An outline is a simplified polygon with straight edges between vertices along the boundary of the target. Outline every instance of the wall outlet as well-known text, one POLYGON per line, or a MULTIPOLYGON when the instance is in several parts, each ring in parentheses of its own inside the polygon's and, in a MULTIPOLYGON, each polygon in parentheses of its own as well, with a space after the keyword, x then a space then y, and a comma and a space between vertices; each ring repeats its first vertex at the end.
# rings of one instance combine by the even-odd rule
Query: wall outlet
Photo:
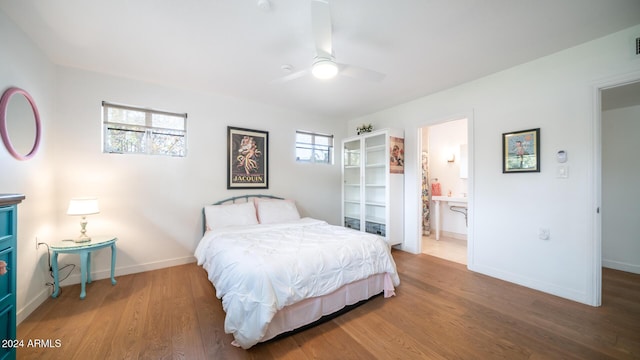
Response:
POLYGON ((549 240, 550 238, 550 230, 547 228, 539 228, 538 231, 538 235, 539 239, 544 240, 549 240))
POLYGON ((41 244, 42 245, 47 245, 47 243, 45 242, 39 242, 38 237, 35 237, 36 250, 38 250, 41 244))

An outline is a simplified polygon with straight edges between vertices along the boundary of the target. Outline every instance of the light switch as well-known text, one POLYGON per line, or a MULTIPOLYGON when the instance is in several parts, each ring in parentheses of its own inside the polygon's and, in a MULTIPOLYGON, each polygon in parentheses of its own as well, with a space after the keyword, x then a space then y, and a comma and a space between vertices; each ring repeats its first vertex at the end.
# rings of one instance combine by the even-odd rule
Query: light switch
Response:
POLYGON ((568 166, 566 165, 558 165, 557 168, 557 172, 556 177, 559 178, 568 178, 568 166))

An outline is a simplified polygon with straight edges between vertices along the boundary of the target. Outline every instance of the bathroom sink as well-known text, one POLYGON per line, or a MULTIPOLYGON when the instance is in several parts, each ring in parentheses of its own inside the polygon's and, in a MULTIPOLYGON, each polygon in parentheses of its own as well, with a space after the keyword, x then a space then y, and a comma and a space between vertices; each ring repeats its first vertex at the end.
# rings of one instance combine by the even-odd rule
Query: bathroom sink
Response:
POLYGON ((466 197, 458 197, 450 196, 452 197, 446 196, 432 196, 432 200, 437 201, 456 202, 464 202, 464 203, 468 202, 468 198, 466 197))
POLYGON ((436 201, 434 208, 435 212, 435 234, 436 240, 439 240, 440 232, 440 208, 443 207, 449 206, 450 208, 455 207, 460 207, 467 208, 468 198, 465 196, 432 196, 432 200, 436 201), (447 205, 439 203, 441 202, 446 202, 447 205))

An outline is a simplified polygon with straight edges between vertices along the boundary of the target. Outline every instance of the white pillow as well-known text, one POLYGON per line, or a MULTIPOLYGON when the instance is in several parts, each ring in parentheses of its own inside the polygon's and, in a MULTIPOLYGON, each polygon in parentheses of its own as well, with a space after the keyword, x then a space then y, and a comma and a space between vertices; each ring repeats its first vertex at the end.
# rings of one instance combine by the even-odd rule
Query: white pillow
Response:
POLYGON ((299 213, 293 200, 268 200, 256 199, 255 203, 257 210, 259 222, 262 224, 278 223, 300 219, 299 213))
POLYGON ((256 215, 256 208, 252 202, 245 203, 220 205, 215 205, 205 206, 204 210, 207 227, 209 229, 216 229, 224 227, 233 226, 253 225, 258 223, 256 215))

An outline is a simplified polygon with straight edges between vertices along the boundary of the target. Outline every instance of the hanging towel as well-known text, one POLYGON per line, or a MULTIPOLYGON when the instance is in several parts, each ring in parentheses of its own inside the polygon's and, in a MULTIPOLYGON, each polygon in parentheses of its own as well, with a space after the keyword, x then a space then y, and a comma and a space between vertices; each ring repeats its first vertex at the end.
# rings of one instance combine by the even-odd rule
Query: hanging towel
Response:
POLYGON ((441 191, 441 187, 439 182, 433 182, 431 186, 431 195, 434 196, 440 196, 442 195, 441 191))

